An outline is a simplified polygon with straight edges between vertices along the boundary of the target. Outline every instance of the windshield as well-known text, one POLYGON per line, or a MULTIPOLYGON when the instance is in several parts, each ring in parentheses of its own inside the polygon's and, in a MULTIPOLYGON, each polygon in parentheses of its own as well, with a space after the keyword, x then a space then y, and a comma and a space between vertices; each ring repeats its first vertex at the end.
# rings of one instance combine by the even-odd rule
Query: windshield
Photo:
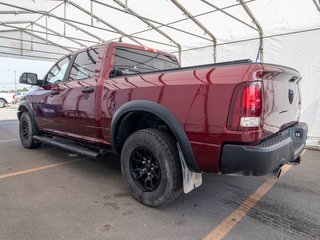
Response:
POLYGON ((135 49, 132 48, 116 47, 114 68, 122 71, 122 75, 125 75, 137 73, 145 73, 149 72, 167 70, 169 69, 180 68, 176 58, 158 53, 159 52, 152 52, 135 49))

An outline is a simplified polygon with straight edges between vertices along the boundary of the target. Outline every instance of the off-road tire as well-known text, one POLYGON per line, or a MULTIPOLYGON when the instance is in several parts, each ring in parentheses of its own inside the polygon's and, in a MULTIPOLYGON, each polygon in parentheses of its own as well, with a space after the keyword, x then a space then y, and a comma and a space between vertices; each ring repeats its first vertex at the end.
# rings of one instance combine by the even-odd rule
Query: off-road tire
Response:
MULTIPOLYGON (((150 207, 156 207, 169 202, 177 198, 182 191, 182 173, 177 146, 173 138, 166 132, 155 129, 145 129, 141 130, 138 130, 128 137, 123 147, 121 155, 121 163, 122 173, 126 183, 133 197, 138 201, 150 207), (137 163, 136 158, 138 158, 141 154, 132 156, 138 151, 144 151, 140 149, 146 149, 147 151, 152 157, 146 156, 155 163, 157 163, 160 170, 160 179, 158 185, 155 189, 149 189, 147 191, 145 187, 139 185, 136 174, 132 173, 132 162, 137 163)), ((144 172, 144 177, 148 177, 147 173, 144 172)))
POLYGON ((19 127, 19 133, 21 142, 24 147, 30 149, 39 147, 41 144, 41 142, 39 142, 33 139, 34 134, 35 135, 39 135, 39 131, 36 129, 35 124, 31 118, 29 113, 27 112, 23 112, 20 118, 19 127))

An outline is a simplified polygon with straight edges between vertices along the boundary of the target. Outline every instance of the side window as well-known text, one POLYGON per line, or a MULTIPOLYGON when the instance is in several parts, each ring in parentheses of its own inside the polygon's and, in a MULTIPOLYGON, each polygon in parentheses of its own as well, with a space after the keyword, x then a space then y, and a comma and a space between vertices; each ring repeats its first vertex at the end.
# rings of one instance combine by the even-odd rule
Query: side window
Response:
POLYGON ((62 81, 63 81, 66 71, 70 61, 71 56, 68 56, 59 61, 49 72, 47 75, 46 80, 46 84, 56 84, 62 81))
POLYGON ((115 53, 115 57, 114 68, 122 71, 122 75, 127 75, 137 73, 142 73, 172 69, 180 67, 175 57, 167 55, 162 54, 157 52, 151 52, 147 50, 143 50, 131 48, 121 47, 117 47, 115 53))
POLYGON ((99 55, 98 48, 93 48, 95 49, 87 49, 86 51, 78 53, 76 57, 72 66, 69 78, 69 81, 76 80, 81 80, 90 78, 94 76, 97 61, 101 61, 98 57, 99 55))

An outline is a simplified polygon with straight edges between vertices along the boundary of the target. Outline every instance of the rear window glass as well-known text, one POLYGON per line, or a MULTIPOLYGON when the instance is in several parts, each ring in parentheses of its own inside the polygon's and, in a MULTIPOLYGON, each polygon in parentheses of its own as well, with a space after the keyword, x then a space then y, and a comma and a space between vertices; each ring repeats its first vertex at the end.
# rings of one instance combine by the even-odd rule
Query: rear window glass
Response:
POLYGON ((115 53, 115 59, 114 68, 121 70, 123 75, 138 73, 142 73, 172 69, 180 67, 176 59, 172 57, 161 54, 157 52, 151 52, 130 48, 117 47, 115 53))

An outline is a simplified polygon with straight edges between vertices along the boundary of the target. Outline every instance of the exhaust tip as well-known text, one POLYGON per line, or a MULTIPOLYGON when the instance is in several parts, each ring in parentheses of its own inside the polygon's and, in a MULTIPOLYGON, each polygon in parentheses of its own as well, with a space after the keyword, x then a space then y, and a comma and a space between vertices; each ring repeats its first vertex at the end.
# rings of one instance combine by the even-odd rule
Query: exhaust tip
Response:
POLYGON ((288 164, 293 165, 297 165, 301 163, 301 156, 297 157, 295 160, 288 162, 288 164))
POLYGON ((273 171, 273 176, 276 178, 274 179, 279 179, 280 175, 281 177, 282 167, 280 167, 278 168, 273 171))

